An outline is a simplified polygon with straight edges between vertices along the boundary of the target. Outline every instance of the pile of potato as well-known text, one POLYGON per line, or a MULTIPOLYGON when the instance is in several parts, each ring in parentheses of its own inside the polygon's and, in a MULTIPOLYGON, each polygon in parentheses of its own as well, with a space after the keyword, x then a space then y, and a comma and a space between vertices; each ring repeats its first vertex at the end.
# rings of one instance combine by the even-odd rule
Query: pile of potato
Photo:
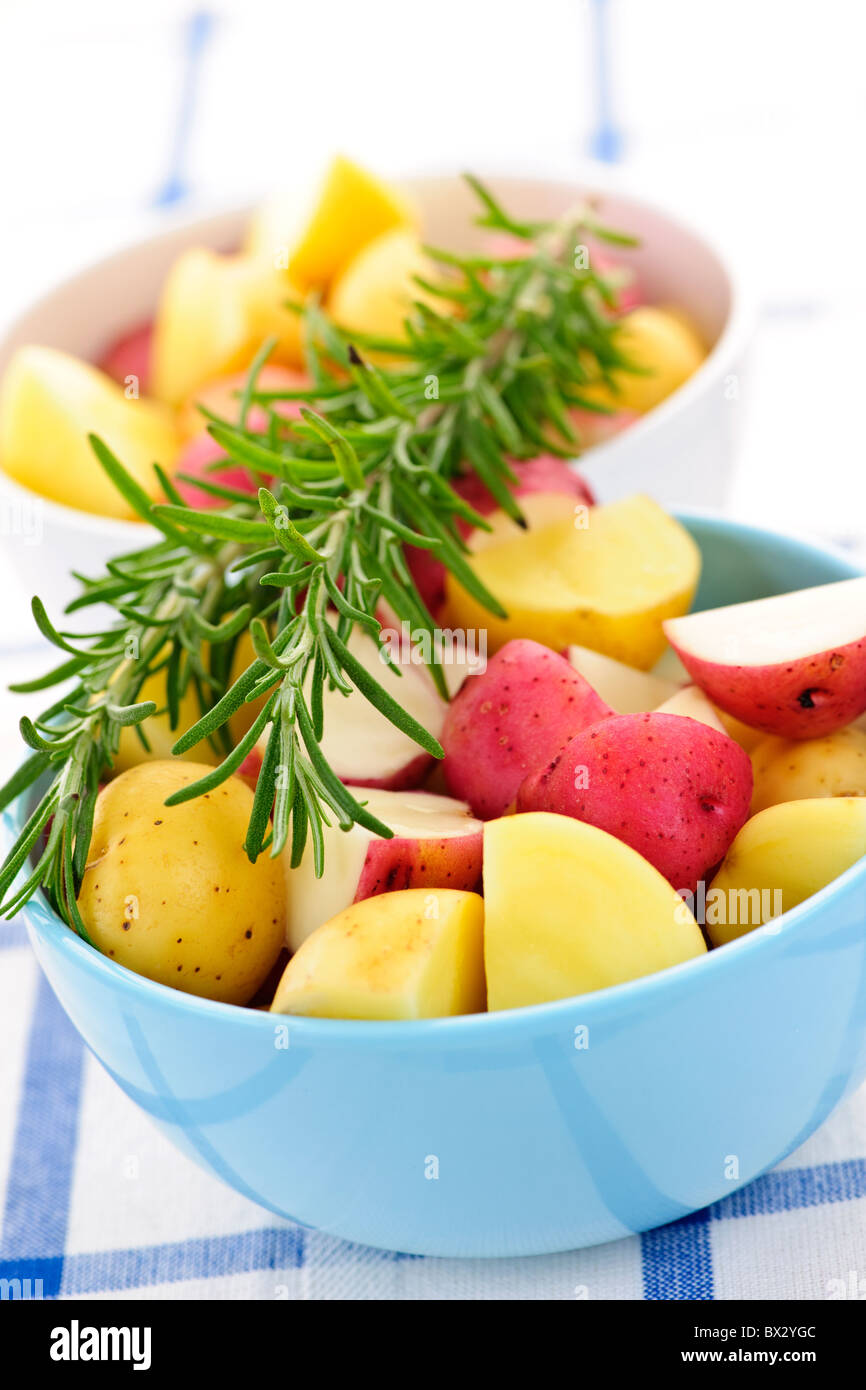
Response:
MULTIPOLYGON (((209 477, 224 453, 208 434, 199 404, 228 419, 236 419, 245 373, 266 337, 276 344, 258 382, 263 391, 299 390, 305 387, 300 318, 290 307, 315 290, 334 320, 349 329, 392 340, 403 338, 403 323, 413 300, 429 298, 412 277, 437 278, 437 270, 423 253, 418 213, 403 195, 343 157, 335 158, 311 207, 294 195, 271 201, 251 219, 242 248, 226 254, 201 245, 184 251, 169 270, 152 320, 134 326, 106 348, 96 366, 49 347, 27 346, 15 353, 0 383, 0 469, 34 492, 71 507, 109 517, 131 519, 132 511, 106 478, 87 441, 91 431, 103 439, 150 496, 157 497, 158 483, 151 464, 195 478, 209 477)), ((618 432, 681 385, 703 360, 704 346, 680 310, 645 305, 634 276, 598 251, 598 264, 621 289, 622 344, 645 374, 621 374, 613 389, 600 382, 586 392, 612 411, 606 415, 575 411, 575 421, 585 448, 618 432)), ((253 493, 258 483, 245 469, 230 465, 216 472, 217 481, 253 493)), ((183 498, 199 508, 220 505, 214 495, 181 480, 178 485, 183 498)), ((268 427, 265 411, 253 408, 247 422, 254 430, 268 427)), ((291 419, 298 407, 285 402, 279 412, 291 419)))
MULTIPOLYGON (((361 631, 351 639, 355 653, 440 740, 446 756, 437 764, 359 695, 326 694, 324 752, 336 771, 395 833, 386 840, 361 827, 325 827, 325 874, 317 878, 309 846, 298 868, 264 856, 251 866, 241 847, 263 752, 261 744, 225 786, 173 809, 164 800, 202 770, 178 758, 147 760, 138 740, 127 751, 131 763, 99 796, 92 850, 81 891, 81 915, 95 944, 119 962, 166 984, 221 1000, 270 1006, 278 1012, 365 1019, 422 1018, 539 1003, 613 985, 699 956, 798 905, 866 855, 866 578, 689 615, 700 572, 700 554, 684 528, 644 497, 596 508, 548 462, 539 468, 546 490, 525 495, 531 527, 521 532, 499 511, 488 512, 493 530, 470 542, 473 562, 510 611, 484 629, 492 652, 445 651, 452 700, 443 702, 409 643, 399 653, 402 677, 381 663, 376 641, 361 631)), ((453 636, 480 619, 474 599, 448 576, 429 576, 453 636)), ((158 753, 170 737, 164 710, 150 717, 149 742, 158 753)))
MULTIPOLYGON (((394 832, 391 839, 325 827, 325 875, 317 879, 309 847, 298 868, 264 854, 251 865, 242 846, 263 754, 261 744, 229 781, 205 795, 169 809, 165 799, 201 776, 208 745, 172 758, 163 669, 140 692, 159 707, 146 724, 149 755, 131 729, 124 731, 113 779, 100 793, 78 907, 91 942, 113 961, 162 984, 219 1001, 327 1017, 410 1019, 510 1008, 580 994, 690 960, 802 902, 866 854, 866 579, 691 615, 701 556, 686 530, 645 496, 598 507, 583 480, 559 459, 544 456, 515 463, 515 489, 528 525, 518 529, 471 472, 455 484, 491 529, 462 527, 473 569, 508 614, 495 618, 428 551, 408 550, 407 561, 442 634, 462 639, 443 653, 451 703, 441 699, 409 635, 385 629, 403 675, 382 664, 377 642, 358 629, 351 651, 445 748, 440 766, 357 694, 325 694, 323 751, 332 768, 394 832)), ((25 347, 14 356, 0 387, 0 467, 34 492, 103 516, 129 515, 86 444, 90 430, 100 435, 152 497, 157 495, 153 459, 192 478, 177 487, 195 507, 217 505, 199 485, 224 458, 198 407, 235 419, 245 372, 266 335, 277 341, 259 386, 274 392, 304 389, 298 317, 285 305, 315 289, 339 324, 383 338, 399 338, 418 272, 431 279, 415 212, 403 197, 345 159, 337 159, 310 211, 297 217, 293 199, 262 208, 236 253, 194 247, 180 256, 167 277, 154 318, 109 346, 99 368, 49 348, 25 347)), ((704 347, 680 311, 644 304, 635 278, 608 264, 603 272, 620 281, 621 345, 645 373, 581 388, 612 413, 575 412, 575 422, 588 446, 627 426, 684 382, 702 361, 704 347)), ((228 462, 212 476, 252 493, 258 482, 228 462)), ((258 712, 245 705, 229 724, 237 743, 258 712)), ((232 675, 246 668, 253 652, 247 634, 237 641, 232 675)), ((247 424, 264 430, 268 417, 254 406, 247 424)), ((188 728, 199 710, 184 705, 179 723, 188 728)), ((286 401, 278 409, 289 423, 299 407, 286 401)))

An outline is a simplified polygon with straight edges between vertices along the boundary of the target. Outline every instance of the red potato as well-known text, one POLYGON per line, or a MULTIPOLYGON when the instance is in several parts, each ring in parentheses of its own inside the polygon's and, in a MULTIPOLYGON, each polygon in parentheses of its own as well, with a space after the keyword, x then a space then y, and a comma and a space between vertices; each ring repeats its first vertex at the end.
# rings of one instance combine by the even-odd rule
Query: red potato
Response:
POLYGON ((98 362, 100 369, 122 386, 126 385, 128 376, 137 378, 139 394, 146 394, 149 388, 153 329, 153 321, 148 321, 115 340, 98 362))
POLYGON ((866 576, 671 619, 664 623, 665 634, 694 681, 720 709, 755 729, 793 739, 819 738, 851 723, 866 710, 866 576))
MULTIPOLYGON (((248 372, 238 372, 209 382, 198 388, 180 408, 179 421, 181 432, 187 438, 194 437, 207 430, 208 421, 199 408, 200 404, 221 418, 233 422, 239 418, 241 396, 248 378, 248 372)), ((263 392, 292 391, 303 390, 311 384, 306 373, 276 364, 265 364, 258 374, 256 387, 263 392)), ((264 433, 268 427, 268 415, 263 406, 253 405, 247 415, 249 429, 264 433)), ((272 402, 274 411, 285 419, 299 418, 302 402, 289 400, 272 402)))
MULTIPOLYGON (((235 463, 229 463, 225 469, 214 470, 209 466, 227 454, 207 431, 207 421, 197 408, 199 402, 223 418, 233 421, 239 417, 240 398, 237 393, 243 390, 247 378, 243 372, 207 384, 181 409, 182 428, 188 440, 174 466, 174 471, 206 479, 251 494, 256 494, 260 485, 268 485, 270 480, 235 463)), ((305 374, 284 367, 266 365, 258 375, 259 388, 268 391, 301 389, 309 382, 305 374)), ((199 509, 210 509, 226 505, 222 500, 178 478, 175 485, 185 502, 199 509)), ((247 425, 252 431, 264 433, 268 430, 268 414, 262 406, 253 404, 247 414, 247 425)), ((285 419, 299 418, 301 403, 294 401, 274 402, 274 409, 285 419)))
MULTIPOLYGON (((567 496, 589 505, 594 504, 594 498, 587 484, 567 461, 550 454, 542 454, 527 460, 510 462, 518 481, 511 491, 518 497, 541 493, 567 496)), ((499 509, 499 505, 476 473, 472 472, 457 480, 455 488, 470 505, 482 515, 487 516, 499 509)))
POLYGON ((635 411, 623 410, 608 414, 575 408, 569 411, 570 418, 579 438, 581 451, 591 448, 608 441, 629 427, 640 418, 635 411))
POLYGON ((533 641, 520 639, 507 642, 490 660, 484 673, 469 677, 448 708, 440 739, 445 752, 442 770, 451 793, 469 803, 475 815, 485 821, 501 815, 511 806, 524 777, 544 766, 579 731, 611 716, 612 711, 564 657, 533 641))
MULTIPOLYGON (((356 689, 348 697, 326 687, 324 692, 322 752, 335 773, 346 785, 401 791, 416 788, 422 783, 435 760, 408 735, 397 728, 356 689)), ((362 630, 356 627, 347 642, 350 651, 366 669, 434 738, 439 738, 446 707, 417 651, 402 647, 398 674, 381 659, 379 643, 362 630)), ((269 732, 267 728, 260 741, 243 762, 238 774, 255 788, 269 732)))
POLYGON ((574 736, 545 769, 530 775, 518 789, 517 812, 546 811, 567 815, 604 830, 632 847, 658 869, 677 891, 691 891, 719 864, 749 814, 752 791, 751 759, 733 739, 698 721, 679 714, 640 713, 614 716, 574 736))
POLYGON ((360 798, 371 812, 395 832, 393 839, 385 839, 356 824, 347 832, 334 825, 324 828, 326 873, 317 879, 310 845, 297 869, 287 869, 289 909, 288 945, 294 952, 314 930, 351 904, 373 896, 402 889, 447 889, 473 890, 480 881, 482 862, 482 822, 473 818, 466 803, 424 791, 397 792, 380 789, 367 789, 360 798))
MULTIPOLYGON (((206 432, 190 440, 182 450, 174 465, 174 473, 186 474, 255 495, 260 485, 267 485, 268 479, 260 474, 254 474, 244 467, 230 461, 221 446, 206 432), (225 459, 227 467, 213 470, 210 465, 220 459, 225 459)), ((224 499, 208 493, 177 475, 172 481, 186 504, 201 510, 217 508, 227 505, 224 499)))
POLYGON ((618 261, 606 251, 592 243, 589 248, 591 263, 596 273, 607 279, 616 296, 618 313, 624 314, 645 303, 646 299, 636 273, 632 267, 618 261))
POLYGON ((254 791, 257 785, 258 778, 262 765, 265 745, 263 740, 260 744, 255 745, 240 764, 236 775, 254 791))
MULTIPOLYGON (((540 455, 530 460, 511 462, 518 480, 512 491, 516 497, 541 494, 569 497, 586 505, 593 505, 594 498, 587 484, 567 462, 552 455, 540 455)), ((441 607, 445 594, 445 567, 433 552, 415 547, 406 547, 408 565, 423 600, 433 615, 441 607)), ((453 482, 455 489, 480 515, 489 516, 499 510, 499 505, 475 473, 469 473, 453 482)), ((473 535, 473 528, 466 522, 458 520, 458 529, 465 539, 473 535)))

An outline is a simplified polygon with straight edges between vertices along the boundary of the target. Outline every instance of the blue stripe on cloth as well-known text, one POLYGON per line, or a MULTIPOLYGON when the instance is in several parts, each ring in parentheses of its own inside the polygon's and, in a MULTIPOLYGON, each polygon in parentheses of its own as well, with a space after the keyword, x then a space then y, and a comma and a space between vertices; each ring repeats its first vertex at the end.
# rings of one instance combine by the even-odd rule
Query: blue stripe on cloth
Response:
POLYGON ((714 1292, 709 1212, 704 1210, 670 1224, 645 1233, 641 1237, 644 1298, 648 1300, 713 1300, 714 1292))
POLYGON ((624 140, 623 131, 615 120, 610 58, 609 7, 606 0, 593 0, 590 11, 592 57, 594 74, 595 124, 588 137, 588 151, 591 156, 606 163, 617 163, 622 157, 624 140))
POLYGON ((0 1252, 0 1267, 22 1260, 33 1266, 33 1277, 43 1278, 45 1296, 54 1296, 60 1288, 78 1121, 84 1048, 82 1041, 59 1004, 45 977, 40 974, 24 1072, 6 1195, 0 1252))
POLYGON ((183 68, 178 109, 173 133, 167 171, 161 187, 152 200, 156 207, 169 207, 181 202, 190 191, 186 172, 188 146, 196 109, 199 77, 205 53, 215 26, 215 15, 207 10, 197 10, 185 22, 183 68))
MULTIPOLYGON (((276 1271, 301 1268, 305 1265, 308 1233, 298 1227, 286 1226, 139 1248, 51 1257, 0 1260, 0 1278, 42 1279, 46 1296, 60 1291, 66 1296, 116 1292, 187 1280, 230 1276, 270 1269, 276 1271)), ((717 1220, 858 1199, 866 1196, 866 1160, 853 1160, 768 1174, 706 1210, 642 1235, 643 1293, 646 1300, 713 1300, 714 1293, 711 1251, 711 1223, 717 1220)), ((375 1261, 395 1262, 422 1257, 364 1249, 364 1255, 375 1261)), ((345 1246, 347 1254, 360 1247, 345 1246)))
POLYGON ((214 1278, 270 1269, 276 1271, 301 1268, 304 1264, 305 1234, 299 1227, 261 1228, 238 1234, 201 1238, 134 1249, 116 1250, 67 1256, 63 1267, 62 1292, 65 1297, 101 1292, 115 1292, 194 1279, 214 1278))
POLYGON ((26 933, 23 922, 20 917, 10 921, 0 921, 0 950, 22 946, 26 944, 26 933))
POLYGON ((809 1167, 775 1170, 762 1176, 713 1205, 710 1210, 713 1220, 778 1213, 866 1198, 866 1159, 852 1159, 809 1167))

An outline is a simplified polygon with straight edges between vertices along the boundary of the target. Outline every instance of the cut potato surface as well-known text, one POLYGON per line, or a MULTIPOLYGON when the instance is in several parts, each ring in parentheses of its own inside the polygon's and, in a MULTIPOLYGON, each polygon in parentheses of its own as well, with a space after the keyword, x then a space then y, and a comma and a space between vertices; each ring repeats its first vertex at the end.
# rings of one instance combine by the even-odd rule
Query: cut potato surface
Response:
POLYGON ((357 793, 367 810, 395 833, 389 840, 355 823, 347 832, 335 824, 323 827, 326 873, 317 878, 312 846, 308 843, 299 866, 290 868, 290 849, 284 852, 288 894, 288 946, 295 951, 315 929, 354 902, 389 891, 412 888, 450 888, 462 890, 475 889, 481 878, 482 824, 473 818, 465 802, 424 791, 396 791, 366 788, 357 793))
POLYGON ((696 682, 721 709, 753 727, 788 738, 816 738, 849 724, 866 710, 866 576, 693 614, 665 622, 665 634, 696 682))
POLYGON ((352 905, 318 928, 305 942, 288 963, 271 1006, 274 1013, 371 1020, 389 1020, 433 1018, 484 1011, 485 1001, 483 953, 484 904, 478 894, 444 889, 411 889, 377 896, 352 905))
MULTIPOLYGON (((433 759, 407 734, 398 729, 355 688, 349 696, 325 687, 323 698, 324 724, 320 743, 324 755, 340 779, 348 785, 402 790, 418 787, 430 769, 433 759)), ((396 668, 381 659, 382 645, 357 625, 348 639, 348 649, 381 686, 434 737, 439 737, 446 709, 423 662, 399 661, 396 668)), ((240 775, 255 788, 270 733, 267 729, 242 766, 240 775)), ((402 658, 411 650, 395 639, 402 658)))
POLYGON ((570 663, 589 683, 603 700, 617 713, 633 713, 649 711, 660 707, 680 690, 680 683, 650 672, 637 669, 585 647, 572 644, 565 653, 570 663))
POLYGON ((417 226, 417 213, 403 195, 345 157, 339 156, 332 161, 311 214, 291 252, 288 263, 290 278, 304 288, 329 286, 367 243, 393 228, 417 226))
POLYGON ((489 1009, 507 1009, 586 993, 652 973, 706 952, 699 926, 679 895, 653 867, 635 851, 604 831, 563 816, 540 812, 508 817, 486 824, 484 832, 485 958, 489 1009))
POLYGON ((712 707, 728 735, 741 745, 745 752, 751 753, 758 744, 765 736, 761 730, 756 729, 716 706, 712 707))
POLYGON ((155 497, 159 487, 152 463, 157 462, 170 469, 180 446, 172 416, 161 404, 142 398, 127 398, 123 389, 98 369, 63 352, 45 347, 19 348, 4 373, 0 390, 0 466, 10 477, 40 495, 70 507, 108 517, 131 520, 135 514, 103 470, 88 439, 90 432, 99 436, 150 497, 155 497))
POLYGON ((700 574, 700 553, 688 532, 647 497, 637 496, 588 510, 588 525, 576 526, 570 505, 567 519, 486 548, 472 557, 473 570, 507 610, 505 619, 488 613, 450 574, 447 578, 445 616, 452 626, 488 631, 488 643, 494 650, 513 637, 529 637, 559 651, 574 644, 592 648, 629 665, 648 670, 666 647, 661 628, 662 620, 687 612, 700 574))
MULTIPOLYGON (((400 789, 419 785, 432 760, 409 736, 398 729, 357 690, 347 697, 326 687, 324 695, 324 731, 321 743, 323 754, 342 781, 352 784, 400 789)), ((406 660, 394 668, 382 660, 380 643, 357 626, 348 640, 349 649, 371 675, 434 737, 438 737, 444 717, 445 705, 435 688, 426 666, 406 660)))
POLYGON ((763 666, 806 659, 818 652, 846 646, 862 639, 866 633, 866 576, 704 611, 668 623, 668 637, 684 662, 690 657, 707 662, 719 661, 723 657, 726 666, 763 666))
POLYGON ((239 257, 222 255, 205 248, 191 248, 180 256, 171 268, 162 288, 154 329, 152 372, 155 395, 177 406, 202 384, 223 374, 239 370, 254 352, 252 323, 245 291, 245 262, 239 257))
POLYGON ((651 675, 667 681, 678 687, 688 683, 691 678, 674 649, 667 642, 664 651, 652 668, 651 675))
POLYGON ((364 246, 342 272, 332 287, 327 307, 335 322, 348 330, 393 341, 402 341, 405 337, 404 321, 413 314, 413 301, 422 300, 441 312, 446 300, 426 292, 415 281, 416 276, 434 282, 438 275, 433 264, 423 253, 420 241, 414 231, 399 227, 382 234, 364 246))
POLYGON ((711 703, 698 686, 690 685, 678 690, 655 709, 656 714, 675 714, 693 719, 729 736, 728 731, 711 703))
POLYGON ((155 323, 152 366, 154 394, 171 405, 180 405, 207 382, 247 367, 265 339, 272 334, 279 340, 270 360, 298 367, 302 361, 300 317, 285 306, 285 301, 293 297, 291 287, 284 274, 241 255, 222 255, 206 248, 191 248, 180 256, 169 273, 162 289, 155 323))
MULTIPOLYGON (((526 460, 509 460, 515 480, 507 482, 514 497, 518 499, 527 529, 549 524, 594 504, 592 494, 582 477, 561 459, 551 455, 538 455, 526 460)), ((481 550, 489 540, 495 543, 520 533, 520 529, 503 511, 477 474, 470 472, 451 479, 453 488, 474 510, 487 519, 490 532, 458 519, 457 528, 472 550, 481 550)), ((406 558, 420 595, 431 613, 438 614, 444 600, 446 567, 434 552, 407 545, 406 558)))
POLYGON ((539 531, 567 520, 574 524, 577 517, 588 517, 590 504, 577 494, 551 490, 550 492, 535 492, 524 495, 516 494, 526 527, 520 526, 499 507, 488 513, 485 518, 489 529, 475 528, 468 537, 468 545, 474 555, 489 549, 495 549, 506 542, 524 539, 528 531, 539 531))

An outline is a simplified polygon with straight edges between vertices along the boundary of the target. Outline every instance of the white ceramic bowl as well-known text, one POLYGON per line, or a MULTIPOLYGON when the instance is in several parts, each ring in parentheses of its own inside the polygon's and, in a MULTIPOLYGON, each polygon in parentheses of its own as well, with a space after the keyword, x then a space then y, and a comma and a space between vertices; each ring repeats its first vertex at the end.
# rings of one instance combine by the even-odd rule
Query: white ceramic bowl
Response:
MULTIPOLYGON (((602 501, 643 490, 667 506, 723 507, 728 492, 739 412, 734 407, 750 323, 742 291, 730 266, 708 239, 649 202, 621 191, 614 178, 594 172, 582 182, 493 176, 485 180, 516 216, 543 219, 561 214, 587 193, 596 197, 600 218, 641 238, 639 248, 616 252, 635 267, 649 300, 677 305, 688 312, 712 350, 689 382, 624 433, 586 454, 580 466, 602 501)), ((251 209, 241 208, 214 217, 187 221, 97 263, 47 294, 13 324, 0 344, 0 373, 14 350, 24 344, 50 345, 95 361, 116 337, 151 316, 167 271, 179 252, 196 244, 228 251, 238 245, 251 209)), ((0 501, 6 545, 26 592, 38 592, 54 614, 78 591, 69 570, 98 574, 107 558, 142 544, 141 526, 98 517, 41 499, 0 474, 0 501)), ((471 247, 482 234, 471 224, 478 205, 465 183, 456 176, 409 178, 403 184, 421 207, 427 240, 454 247, 471 247)))

